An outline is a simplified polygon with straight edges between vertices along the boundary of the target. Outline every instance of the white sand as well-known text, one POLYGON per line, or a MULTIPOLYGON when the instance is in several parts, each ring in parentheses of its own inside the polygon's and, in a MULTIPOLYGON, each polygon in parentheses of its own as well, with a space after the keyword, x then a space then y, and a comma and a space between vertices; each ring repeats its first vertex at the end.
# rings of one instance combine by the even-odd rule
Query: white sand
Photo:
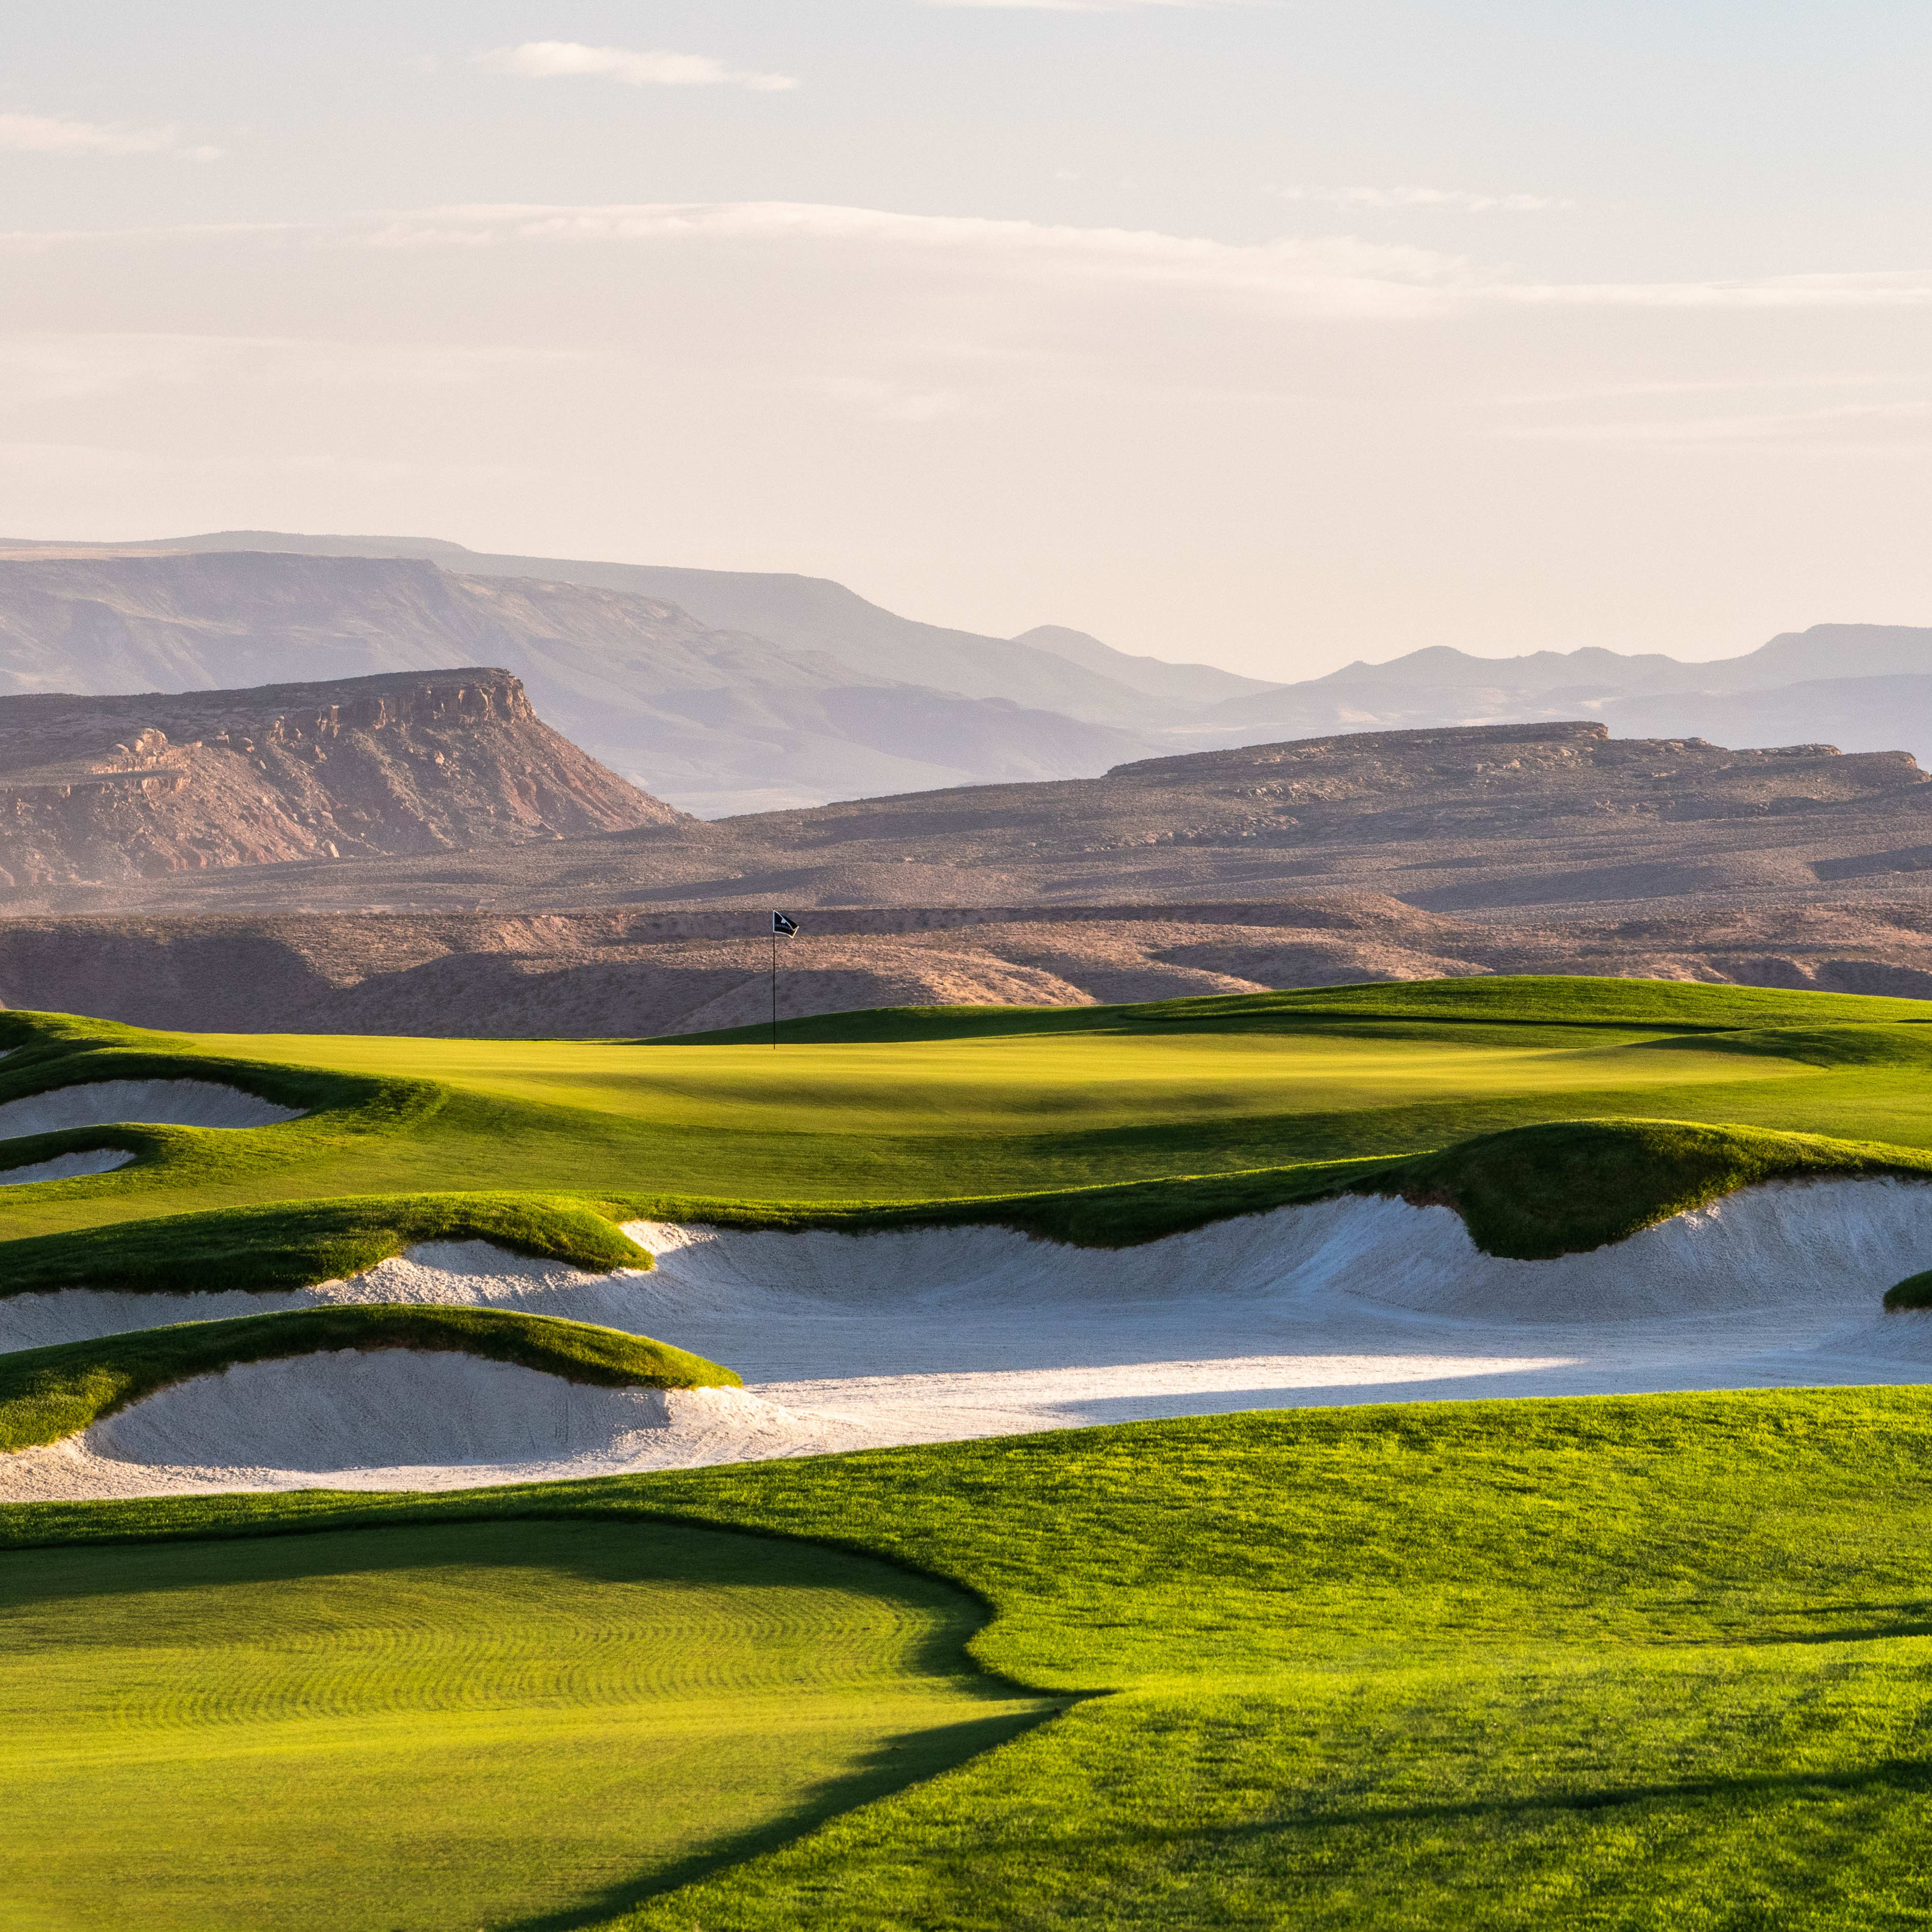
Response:
MULTIPOLYGON (((1932 1317, 1882 1314, 1884 1289, 1932 1262, 1932 1184, 1871 1180, 1760 1187, 1590 1254, 1526 1263, 1483 1256, 1450 1210, 1353 1198, 1237 1220, 1123 1252, 1071 1249, 998 1229, 924 1230, 860 1236, 770 1234, 634 1223, 630 1232, 659 1256, 656 1271, 596 1276, 508 1256, 479 1243, 427 1245, 349 1281, 286 1295, 125 1296, 74 1291, 0 1300, 0 1346, 13 1348, 164 1322, 347 1300, 433 1300, 550 1313, 651 1335, 738 1368, 760 1404, 712 1416, 673 1461, 712 1462, 1191 1414, 1341 1402, 1932 1380, 1932 1317)), ((254 1487, 326 1479, 347 1452, 370 1484, 441 1487, 605 1468, 668 1466, 620 1446, 439 1459, 400 1450, 380 1408, 360 1414, 351 1450, 325 1429, 327 1450, 277 1450, 272 1477, 230 1458, 225 1377, 203 1378, 109 1419, 80 1444, 0 1460, 0 1492, 114 1493, 102 1484, 254 1487), (134 1419, 161 1402, 174 1405, 166 1434, 138 1435, 134 1419)))
POLYGON ((299 1118, 299 1110, 288 1109, 226 1084, 196 1080, 128 1081, 110 1080, 64 1087, 0 1104, 0 1138, 111 1124, 150 1124, 226 1128, 260 1127, 299 1118))
MULTIPOLYGON (((4 1493, 10 1500, 327 1486, 350 1489, 438 1489, 514 1479, 584 1477, 625 1470, 672 1468, 795 1452, 798 1432, 778 1409, 734 1390, 623 1390, 584 1386, 525 1368, 457 1353, 350 1351, 239 1366, 164 1390, 63 1443, 5 1458, 4 1493), (370 1445, 379 1446, 383 1464, 371 1462, 370 1445)), ((820 1448, 850 1447, 858 1432, 834 1424, 817 1431, 820 1448)))
POLYGON ((31 1184, 39 1182, 91 1175, 110 1172, 131 1162, 136 1157, 131 1151, 108 1148, 67 1154, 42 1161, 0 1171, 0 1186, 31 1184))

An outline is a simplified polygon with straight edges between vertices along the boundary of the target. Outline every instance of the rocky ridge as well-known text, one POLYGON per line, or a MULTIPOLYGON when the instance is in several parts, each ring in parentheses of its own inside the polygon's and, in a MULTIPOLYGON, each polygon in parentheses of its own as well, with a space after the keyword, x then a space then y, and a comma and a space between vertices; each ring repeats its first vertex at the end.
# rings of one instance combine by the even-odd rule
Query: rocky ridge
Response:
POLYGON ((0 890, 30 895, 75 888, 108 890, 170 874, 285 865, 295 861, 468 850, 680 823, 680 814, 613 774, 539 720, 518 680, 504 670, 470 669, 188 694, 93 698, 47 693, 0 698, 0 890))

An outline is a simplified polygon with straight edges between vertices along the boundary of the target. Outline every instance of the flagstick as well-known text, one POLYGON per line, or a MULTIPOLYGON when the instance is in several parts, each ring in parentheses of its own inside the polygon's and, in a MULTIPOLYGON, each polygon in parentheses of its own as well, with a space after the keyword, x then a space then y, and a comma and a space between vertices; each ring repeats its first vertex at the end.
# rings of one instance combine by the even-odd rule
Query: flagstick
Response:
POLYGON ((776 931, 775 924, 771 938, 771 1007, 772 1046, 775 1051, 778 1045, 778 1007, 776 989, 776 931))

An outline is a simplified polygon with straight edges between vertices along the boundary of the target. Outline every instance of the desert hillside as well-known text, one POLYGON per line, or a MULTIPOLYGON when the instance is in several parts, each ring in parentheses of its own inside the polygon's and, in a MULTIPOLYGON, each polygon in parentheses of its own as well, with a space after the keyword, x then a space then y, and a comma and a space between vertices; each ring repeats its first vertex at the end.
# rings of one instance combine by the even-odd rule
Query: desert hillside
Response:
POLYGON ((357 857, 328 866, 244 866, 119 890, 15 895, 18 910, 569 909, 635 902, 912 908, 1276 899, 1288 890, 1369 889, 1426 910, 1474 913, 1529 906, 1626 907, 1631 918, 1700 901, 1791 905, 1824 895, 1912 891, 1932 848, 1932 784, 1908 753, 1841 754, 1828 744, 1738 752, 1696 740, 1616 740, 1601 725, 1575 722, 1334 736, 1129 764, 1094 780, 959 788, 699 824, 616 832, 470 856, 357 857))
MULTIPOLYGON (((1490 971, 1592 972, 1923 995, 1932 994, 1932 784, 1906 754, 1843 754, 1819 744, 1742 753, 1698 742, 1613 740, 1599 724, 1569 724, 1344 736, 1138 763, 1090 782, 961 789, 703 824, 655 808, 625 827, 466 847, 172 870, 104 885, 14 890, 0 934, 0 999, 11 1006, 65 1005, 155 1026, 536 1035, 684 1031, 754 1022, 768 1010, 766 914, 774 904, 807 916, 782 953, 782 1008, 799 1013, 909 1003, 1064 1004, 1490 971)), ((308 782, 338 766, 278 753, 308 782)))
MULTIPOLYGON (((901 1004, 1080 1005, 1493 972, 1598 974, 1932 998, 1932 897, 1879 896, 1798 906, 1663 907, 1641 920, 1555 907, 1530 915, 1432 914, 1377 892, 1345 890, 1250 903, 1080 904, 927 910, 910 908, 829 909, 811 914, 779 953, 779 1011, 787 1017, 901 1004)), ((494 1037, 633 1036, 759 1024, 770 1014, 768 919, 763 908, 513 914, 338 913, 226 916, 14 918, 0 921, 0 1004, 27 1009, 63 1008, 162 1028, 494 1037)))
POLYGON ((282 866, 294 861, 465 850, 680 823, 679 814, 611 772, 539 719, 518 680, 506 671, 471 668, 233 690, 108 697, 50 694, 0 698, 0 890, 29 896, 77 887, 106 892, 155 876, 282 866))

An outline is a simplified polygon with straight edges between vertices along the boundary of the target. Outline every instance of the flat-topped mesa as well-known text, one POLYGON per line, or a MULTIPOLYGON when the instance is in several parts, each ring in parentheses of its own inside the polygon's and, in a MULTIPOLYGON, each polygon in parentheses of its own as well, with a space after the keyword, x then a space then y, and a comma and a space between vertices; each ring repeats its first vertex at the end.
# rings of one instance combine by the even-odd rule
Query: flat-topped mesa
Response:
POLYGON ((38 692, 0 696, 0 782, 29 782, 36 772, 72 758, 144 761, 200 744, 236 745, 328 740, 352 729, 376 731, 399 728, 540 722, 519 678, 502 669, 464 668, 454 670, 389 673, 356 678, 185 692, 99 695, 38 692))
POLYGON ((685 824, 680 814, 618 776, 542 722, 516 676, 501 669, 469 667, 235 690, 98 696, 38 693, 0 698, 0 887, 18 894, 86 881, 112 884, 172 872, 295 860, 457 850, 685 824))

